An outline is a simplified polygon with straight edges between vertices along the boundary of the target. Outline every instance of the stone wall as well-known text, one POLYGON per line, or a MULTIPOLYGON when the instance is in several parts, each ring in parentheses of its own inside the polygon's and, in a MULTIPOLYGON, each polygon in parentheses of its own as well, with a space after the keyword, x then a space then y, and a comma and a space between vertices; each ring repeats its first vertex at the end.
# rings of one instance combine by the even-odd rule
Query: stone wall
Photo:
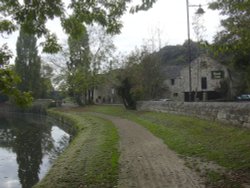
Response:
POLYGON ((250 128, 250 102, 187 102, 159 101, 139 101, 137 108, 138 110, 142 110, 157 111, 183 115, 194 116, 199 118, 227 123, 233 124, 239 126, 250 128))

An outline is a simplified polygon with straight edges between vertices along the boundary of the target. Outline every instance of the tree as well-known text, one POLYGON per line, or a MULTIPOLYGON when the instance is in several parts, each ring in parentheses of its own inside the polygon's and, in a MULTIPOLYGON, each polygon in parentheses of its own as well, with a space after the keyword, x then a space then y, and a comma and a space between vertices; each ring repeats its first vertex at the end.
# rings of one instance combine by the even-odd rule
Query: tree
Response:
MULTIPOLYGON (((113 41, 113 35, 111 34, 106 33, 104 27, 96 25, 94 25, 88 28, 89 38, 89 44, 91 52, 90 55, 90 67, 91 71, 90 90, 91 100, 93 101, 94 94, 94 90, 98 85, 103 83, 105 82, 100 75, 106 71, 110 71, 113 69, 114 63, 114 55, 115 47, 113 41)), ((109 82, 111 81, 110 79, 109 82)))
POLYGON ((41 71, 41 60, 39 56, 38 57, 38 53, 36 45, 36 37, 33 35, 25 33, 25 31, 21 28, 19 37, 18 38, 16 48, 17 52, 17 56, 15 62, 15 70, 18 76, 20 77, 21 81, 18 87, 22 91, 28 92, 31 91, 34 98, 39 98, 40 96, 41 90, 40 86, 41 80, 40 69, 41 71))
POLYGON ((159 98, 162 94, 164 90, 163 83, 164 79, 160 69, 161 63, 155 52, 150 54, 146 47, 143 47, 142 50, 137 50, 130 54, 125 61, 125 66, 122 72, 119 76, 120 81, 120 85, 118 86, 118 90, 123 100, 125 107, 129 109, 136 109, 136 100, 145 100, 159 98))
POLYGON ((206 29, 204 25, 205 20, 204 19, 203 14, 197 14, 197 13, 193 16, 193 20, 192 24, 195 35, 197 42, 201 42, 199 43, 205 42, 206 34, 206 29))
POLYGON ((53 70, 51 66, 49 66, 49 64, 43 62, 41 68, 41 74, 40 91, 40 97, 43 98, 49 98, 53 97, 51 95, 54 89, 52 83, 51 78, 52 80, 53 74, 53 70))
POLYGON ((140 78, 138 72, 138 68, 141 61, 143 55, 139 49, 137 49, 133 51, 123 60, 123 66, 120 72, 117 77, 119 81, 117 88, 118 92, 118 95, 120 95, 123 101, 124 106, 128 109, 136 109, 136 102, 141 96, 141 92, 142 90, 140 86, 137 82, 140 78))
POLYGON ((147 54, 142 60, 141 64, 140 65, 140 75, 141 79, 138 80, 142 83, 141 84, 143 89, 143 95, 141 99, 154 99, 159 98, 161 97, 164 90, 163 83, 164 79, 163 75, 161 71, 161 64, 159 58, 155 55, 157 54, 147 54))
POLYGON ((82 67, 79 67, 72 72, 71 71, 67 77, 68 94, 73 98, 78 105, 82 106, 87 104, 88 102, 88 97, 87 99, 88 94, 89 84, 89 75, 85 68, 86 67, 80 66, 82 67))
POLYGON ((22 92, 17 88, 17 84, 20 83, 20 79, 14 72, 12 67, 10 66, 8 66, 9 60, 12 56, 12 55, 7 46, 5 45, 1 48, 0 49, 0 94, 3 95, 3 94, 9 96, 12 101, 13 101, 20 106, 26 106, 30 104, 32 100, 30 93, 26 92, 22 92))
MULTIPOLYGON (((63 0, 56 0, 52 1, 48 0, 24 0, 23 2, 17 1, 1 0, 0 3, 0 24, 0 32, 9 34, 17 29, 17 26, 22 26, 25 32, 31 34, 37 34, 38 37, 44 36, 51 42, 45 42, 45 44, 50 44, 54 43, 56 38, 50 33, 46 25, 46 21, 57 17, 60 18, 62 25, 66 33, 73 37, 77 38, 82 36, 86 29, 86 25, 95 22, 105 27, 107 32, 112 33, 119 33, 122 26, 120 18, 127 9, 127 4, 133 1, 131 0, 100 1, 98 0, 89 1, 81 0, 71 0, 67 7, 63 0)), ((152 7, 156 0, 141 0, 141 5, 137 5, 131 9, 133 13, 140 10, 146 10, 152 7)), ((48 47, 48 52, 51 50, 48 47)))
MULTIPOLYGON (((28 34, 34 34, 38 37, 45 36, 45 42, 43 42, 43 51, 47 53, 57 53, 61 48, 57 41, 57 37, 55 34, 51 34, 46 25, 47 20, 56 18, 56 17, 60 19, 65 32, 75 39, 81 37, 84 33, 86 29, 86 25, 88 25, 95 22, 105 27, 107 32, 112 33, 119 33, 122 26, 120 19, 121 17, 127 9, 127 4, 133 0, 98 1, 100 0, 87 1, 83 0, 71 0, 68 6, 64 5, 63 0, 30 0, 18 1, 0 0, 0 34, 10 34, 18 28, 22 26, 23 30, 28 34)), ((149 9, 158 0, 141 0, 141 4, 131 8, 132 12, 149 9)), ((6 65, 10 57, 4 46, 0 47, 0 65, 6 65)), ((10 83, 6 82, 4 79, 1 79, 1 91, 8 95, 13 96, 17 99, 19 96, 14 96, 18 93, 21 94, 18 90, 14 95, 6 89, 10 83)), ((2 76, 8 76, 9 70, 7 71, 1 71, 2 76)), ((16 83, 13 82, 11 87, 13 88, 16 83)), ((24 98, 23 102, 29 100, 24 98)))
POLYGON ((98 74, 102 70, 109 69, 110 64, 108 62, 112 61, 115 48, 115 46, 113 42, 113 35, 105 32, 104 27, 96 25, 95 25, 88 28, 89 38, 89 44, 91 51, 91 69, 93 73, 94 74, 98 74))
POLYGON ((91 74, 90 71, 90 52, 88 40, 88 33, 86 32, 81 38, 77 39, 75 39, 71 37, 68 39, 69 50, 70 54, 70 60, 67 64, 68 70, 69 71, 67 77, 67 83, 69 87, 70 94, 75 100, 79 105, 83 105, 87 103, 87 95, 89 100, 90 96, 88 96, 88 91, 90 87, 91 74))
POLYGON ((242 82, 246 83, 245 88, 246 91, 250 91, 250 81, 249 77, 250 73, 250 58, 249 54, 250 48, 250 1, 244 0, 238 0, 240 1, 232 0, 219 0, 210 4, 210 8, 216 10, 220 10, 220 13, 226 17, 221 21, 221 25, 223 26, 223 30, 218 33, 215 38, 215 43, 214 48, 217 54, 223 55, 225 62, 229 64, 233 64, 235 68, 243 72, 243 78, 242 82))
POLYGON ((125 77, 121 82, 120 86, 118 88, 118 94, 122 97, 123 103, 127 110, 128 109, 132 109, 132 110, 136 109, 136 100, 131 92, 132 88, 132 86, 131 82, 128 77, 125 77))

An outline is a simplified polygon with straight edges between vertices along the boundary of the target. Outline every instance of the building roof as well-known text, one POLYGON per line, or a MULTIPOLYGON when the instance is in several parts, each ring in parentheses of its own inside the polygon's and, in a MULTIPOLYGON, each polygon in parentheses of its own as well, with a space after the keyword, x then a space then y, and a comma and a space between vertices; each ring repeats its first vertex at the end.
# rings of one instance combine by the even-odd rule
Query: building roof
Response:
POLYGON ((166 65, 161 67, 161 71, 162 71, 166 79, 174 79, 180 76, 180 71, 186 66, 180 65, 172 65, 170 66, 166 65))

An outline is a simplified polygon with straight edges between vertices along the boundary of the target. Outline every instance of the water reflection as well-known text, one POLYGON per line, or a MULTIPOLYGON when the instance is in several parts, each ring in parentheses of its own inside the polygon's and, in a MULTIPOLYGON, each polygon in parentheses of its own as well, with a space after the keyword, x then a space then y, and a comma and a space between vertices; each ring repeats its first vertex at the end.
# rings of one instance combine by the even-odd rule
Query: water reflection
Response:
POLYGON ((70 136, 56 125, 55 127, 55 121, 41 116, 22 116, 12 115, 10 116, 0 116, 0 187, 7 188, 19 188, 17 187, 30 188, 35 184, 44 176, 51 164, 51 163, 62 151, 68 143, 70 136))
POLYGON ((67 145, 69 141, 69 136, 65 134, 63 134, 63 131, 57 127, 55 126, 53 126, 52 131, 52 138, 54 138, 54 144, 50 151, 49 156, 50 162, 52 163, 54 159, 62 153, 65 147, 65 145, 67 145))

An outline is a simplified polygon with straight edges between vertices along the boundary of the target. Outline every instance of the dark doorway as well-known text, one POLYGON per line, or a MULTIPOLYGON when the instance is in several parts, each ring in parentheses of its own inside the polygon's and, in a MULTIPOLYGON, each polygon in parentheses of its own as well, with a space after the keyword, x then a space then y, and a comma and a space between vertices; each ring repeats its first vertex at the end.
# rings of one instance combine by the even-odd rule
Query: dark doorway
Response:
POLYGON ((201 80, 201 89, 203 90, 207 89, 207 78, 206 77, 202 77, 201 80))

